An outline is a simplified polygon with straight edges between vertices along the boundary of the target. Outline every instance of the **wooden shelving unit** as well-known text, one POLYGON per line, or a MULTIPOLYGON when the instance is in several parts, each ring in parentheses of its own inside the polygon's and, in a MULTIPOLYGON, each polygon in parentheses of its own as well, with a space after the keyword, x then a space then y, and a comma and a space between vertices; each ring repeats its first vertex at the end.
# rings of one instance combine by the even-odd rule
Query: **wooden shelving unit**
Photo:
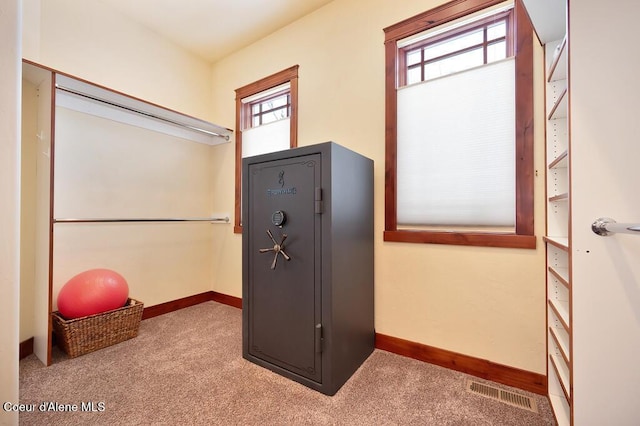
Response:
POLYGON ((568 43, 566 35, 561 39, 545 43, 546 68, 547 132, 546 150, 547 170, 547 232, 545 237, 547 257, 547 308, 548 394, 555 415, 559 425, 572 425, 572 339, 571 256, 570 215, 570 149, 568 130, 569 102, 567 65, 568 61, 568 43))
POLYGON ((573 424, 573 351, 572 261, 570 216, 571 208, 570 162, 571 152, 568 127, 570 113, 569 54, 569 40, 567 36, 567 0, 523 0, 544 49, 545 61, 546 175, 546 231, 544 239, 546 250, 547 346, 548 395, 557 423, 561 426, 573 424))
POLYGON ((627 53, 634 51, 635 38, 620 35, 620 31, 634 31, 640 6, 637 2, 618 3, 614 8, 603 3, 560 0, 522 0, 533 23, 539 40, 544 49, 546 144, 546 260, 547 364, 548 396, 558 425, 637 425, 640 413, 636 389, 640 376, 636 363, 640 356, 640 328, 636 284, 640 269, 637 259, 640 249, 637 238, 624 235, 597 236, 590 225, 602 216, 626 217, 623 221, 637 222, 640 200, 636 186, 638 170, 637 159, 640 152, 636 128, 637 78, 633 72, 638 66, 637 60, 627 53), (592 55, 598 51, 598 60, 592 55))

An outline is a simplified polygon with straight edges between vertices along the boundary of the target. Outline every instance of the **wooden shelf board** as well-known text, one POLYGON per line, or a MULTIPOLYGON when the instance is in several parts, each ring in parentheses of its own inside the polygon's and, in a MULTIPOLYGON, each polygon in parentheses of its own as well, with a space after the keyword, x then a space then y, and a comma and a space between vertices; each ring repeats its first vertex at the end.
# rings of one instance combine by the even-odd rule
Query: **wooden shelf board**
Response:
POLYGON ((558 347, 566 365, 570 368, 571 364, 569 353, 569 343, 568 341, 569 337, 568 333, 567 333, 562 330, 549 327, 550 334, 558 347))
POLYGON ((560 94, 558 98, 554 104, 548 116, 548 120, 554 120, 552 119, 562 118, 566 117, 567 105, 566 100, 567 96, 567 88, 565 88, 560 94))
POLYGON ((548 269, 550 273, 569 289, 571 287, 569 279, 569 272, 567 267, 559 267, 549 266, 548 269))
POLYGON ((548 299, 548 304, 553 312, 555 316, 560 322, 567 332, 568 334, 572 328, 570 328, 569 315, 568 302, 562 302, 556 301, 552 299, 548 299))
POLYGON ((568 404, 570 404, 570 393, 569 378, 565 376, 567 375, 557 366, 560 361, 555 355, 549 354, 550 360, 556 375, 558 378, 568 404))
POLYGON ((565 35, 561 42, 556 49, 553 59, 548 71, 548 77, 547 81, 550 82, 565 79, 567 75, 567 53, 566 49, 567 41, 567 36, 565 35))
POLYGON ((569 199, 569 194, 567 193, 563 193, 548 198, 549 202, 566 201, 569 199))
POLYGON ((559 426, 568 426, 571 424, 571 420, 570 407, 568 401, 562 396, 550 394, 549 399, 557 421, 559 426))
POLYGON ((549 164, 548 168, 553 169, 566 168, 567 164, 568 150, 565 150, 549 164))
POLYGON ((567 237, 561 237, 544 236, 543 241, 563 250, 568 252, 569 248, 569 244, 568 239, 567 237))

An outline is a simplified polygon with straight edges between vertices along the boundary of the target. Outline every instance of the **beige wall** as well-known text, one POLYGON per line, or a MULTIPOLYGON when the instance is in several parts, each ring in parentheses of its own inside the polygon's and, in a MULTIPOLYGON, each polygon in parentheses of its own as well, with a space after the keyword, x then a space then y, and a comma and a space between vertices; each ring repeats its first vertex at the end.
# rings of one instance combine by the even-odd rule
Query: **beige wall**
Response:
MULTIPOLYGON (((222 123, 234 122, 234 89, 292 65, 299 64, 299 146, 333 140, 375 160, 375 263, 376 331, 385 334, 544 374, 545 370, 545 320, 544 249, 540 238, 544 232, 544 200, 543 115, 539 116, 536 132, 535 168, 540 171, 536 179, 536 234, 539 238, 537 250, 489 248, 383 242, 384 216, 384 28, 444 2, 436 0, 411 1, 359 0, 335 0, 327 6, 260 41, 213 65, 213 116, 222 123)), ((241 237, 225 229, 220 231, 219 240, 224 242, 224 248, 216 259, 214 290, 241 297, 241 237)), ((233 207, 234 147, 227 145, 215 149, 220 153, 216 192, 218 203, 227 210, 233 207)), ((540 73, 536 103, 537 110, 542 114, 542 77, 540 73)), ((537 64, 541 64, 541 49, 537 49, 537 64)))
MULTIPOLYGON (((207 217, 211 215, 212 193, 209 177, 212 147, 172 136, 61 107, 56 107, 56 153, 54 217, 59 218, 164 218, 207 217)), ((209 291, 212 282, 210 263, 213 225, 207 222, 193 223, 169 223, 55 224, 53 252, 53 307, 57 309, 57 296, 62 286, 79 272, 95 268, 110 268, 122 274, 128 281, 130 296, 150 306, 209 291)))
MULTIPOLYGON (((20 62, 21 50, 20 31, 21 9, 19 0, 6 0, 0 8, 0 48, 3 58, 0 62, 0 145, 0 219, 0 294, 0 379, 0 401, 5 402, 18 403, 19 391, 18 385, 19 303, 19 289, 20 267, 19 263, 20 199, 20 87, 20 62)), ((17 424, 17 413, 0 410, 0 424, 5 425, 17 424)))
POLYGON ((23 57, 50 67, 160 105, 188 114, 207 119, 211 119, 210 94, 210 65, 203 60, 189 53, 142 26, 124 18, 98 1, 56 0, 24 0, 23 38, 25 42, 23 57))

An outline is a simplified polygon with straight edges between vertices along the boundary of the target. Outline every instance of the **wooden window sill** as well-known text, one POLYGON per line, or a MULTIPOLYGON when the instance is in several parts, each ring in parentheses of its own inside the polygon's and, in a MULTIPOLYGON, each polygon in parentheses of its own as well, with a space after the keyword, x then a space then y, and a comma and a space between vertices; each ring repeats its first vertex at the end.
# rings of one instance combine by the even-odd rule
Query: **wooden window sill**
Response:
POLYGON ((475 246, 513 248, 536 249, 536 239, 535 235, 527 235, 469 232, 438 232, 406 230, 384 231, 384 241, 393 242, 424 243, 475 246))

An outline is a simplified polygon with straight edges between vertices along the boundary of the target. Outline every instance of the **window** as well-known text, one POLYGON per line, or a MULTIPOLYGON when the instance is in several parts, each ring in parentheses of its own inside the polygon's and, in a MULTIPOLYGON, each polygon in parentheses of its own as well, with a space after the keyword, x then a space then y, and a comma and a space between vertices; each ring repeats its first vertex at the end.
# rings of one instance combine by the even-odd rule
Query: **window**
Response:
POLYGON ((514 7, 502 1, 460 0, 454 1, 385 29, 386 73, 386 122, 385 241, 452 244, 504 247, 534 248, 533 215, 533 31, 525 11, 518 0, 514 7))
POLYGON ((256 101, 248 103, 248 111, 251 121, 252 128, 267 124, 290 117, 291 105, 290 84, 286 84, 285 87, 279 88, 274 95, 267 95, 256 101))
POLYGON ((277 86, 240 99, 240 105, 242 140, 242 158, 291 148, 291 83, 288 82, 277 86))
POLYGON ((235 223, 234 232, 242 233, 241 218, 241 186, 242 158, 292 148, 297 146, 297 97, 298 65, 287 69, 236 90, 236 161, 235 184, 235 223))

